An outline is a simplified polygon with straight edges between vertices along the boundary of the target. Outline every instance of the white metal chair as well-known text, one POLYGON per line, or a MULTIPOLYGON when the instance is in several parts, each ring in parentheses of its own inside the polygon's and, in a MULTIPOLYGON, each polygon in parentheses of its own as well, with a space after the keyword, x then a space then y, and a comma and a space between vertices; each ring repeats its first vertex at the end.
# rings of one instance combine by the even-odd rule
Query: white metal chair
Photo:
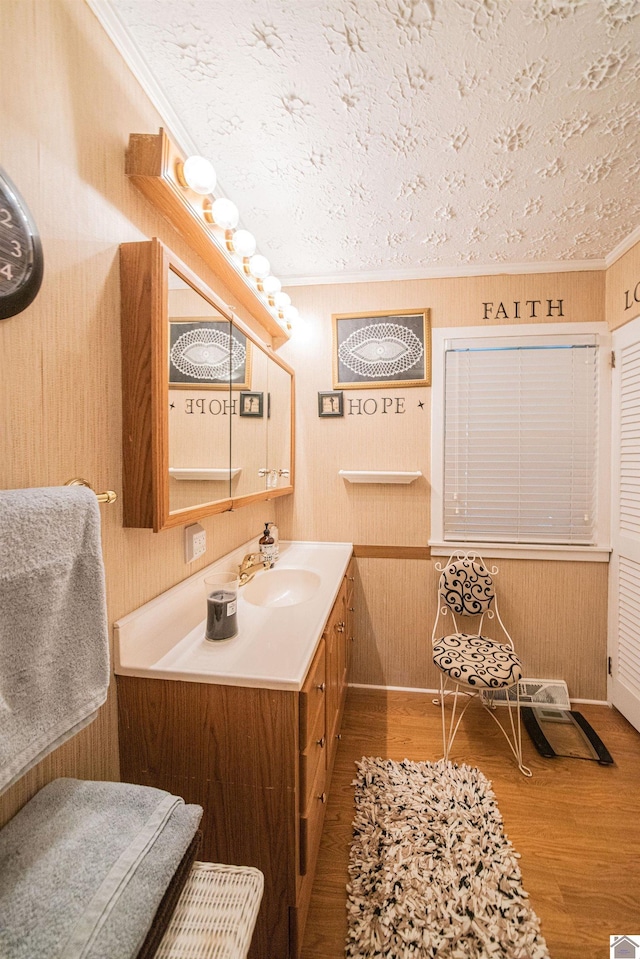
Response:
POLYGON ((531 770, 523 764, 520 713, 520 693, 519 682, 522 677, 521 663, 514 651, 514 644, 500 616, 492 577, 499 571, 494 565, 489 570, 480 556, 474 553, 454 553, 444 566, 436 562, 436 570, 441 573, 438 586, 438 608, 432 634, 433 661, 440 672, 440 696, 444 757, 448 760, 452 745, 469 702, 476 696, 498 725, 508 742, 519 769, 526 776, 531 776, 531 770), (509 690, 515 688, 515 695, 507 693, 506 699, 509 718, 510 730, 505 727, 496 714, 494 695, 497 690, 509 690), (503 643, 482 634, 485 619, 499 624, 504 638, 503 643), (476 632, 461 632, 456 616, 477 618, 476 632), (454 629, 444 636, 439 634, 439 623, 450 614, 454 629), (447 730, 445 703, 446 695, 453 696, 453 706, 447 730), (458 711, 459 696, 467 697, 464 706, 458 711))

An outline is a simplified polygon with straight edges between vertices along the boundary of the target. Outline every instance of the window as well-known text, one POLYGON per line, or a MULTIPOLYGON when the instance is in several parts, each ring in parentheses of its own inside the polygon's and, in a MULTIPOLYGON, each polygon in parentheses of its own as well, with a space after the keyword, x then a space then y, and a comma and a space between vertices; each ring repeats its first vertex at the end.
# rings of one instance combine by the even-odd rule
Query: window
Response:
POLYGON ((607 332, 583 332, 591 323, 576 333, 556 324, 545 329, 536 326, 463 330, 434 331, 433 462, 432 499, 432 552, 450 552, 457 547, 500 545, 507 549, 501 555, 514 555, 525 547, 567 552, 574 560, 576 549, 591 552, 608 544, 607 481, 600 464, 602 458, 606 467, 609 457, 599 455, 609 433, 599 427, 609 405, 603 389, 609 378, 602 370, 603 356, 608 359, 607 332))

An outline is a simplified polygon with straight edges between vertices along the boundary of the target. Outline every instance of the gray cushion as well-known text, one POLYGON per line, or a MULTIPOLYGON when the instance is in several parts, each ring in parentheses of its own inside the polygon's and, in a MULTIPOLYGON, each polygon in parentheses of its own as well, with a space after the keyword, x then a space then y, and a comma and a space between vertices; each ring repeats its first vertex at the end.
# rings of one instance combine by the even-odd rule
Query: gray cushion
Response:
POLYGON ((456 633, 444 637, 436 642, 433 648, 433 659, 436 666, 455 682, 475 688, 496 689, 512 686, 522 678, 522 667, 518 658, 509 646, 478 635, 456 633))

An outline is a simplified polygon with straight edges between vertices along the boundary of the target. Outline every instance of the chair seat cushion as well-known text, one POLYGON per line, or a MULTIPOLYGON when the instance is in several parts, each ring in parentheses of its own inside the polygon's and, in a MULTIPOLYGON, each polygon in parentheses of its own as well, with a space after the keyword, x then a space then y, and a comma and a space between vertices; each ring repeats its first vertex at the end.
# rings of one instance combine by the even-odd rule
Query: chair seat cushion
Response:
POLYGON ((497 689, 512 686, 522 678, 522 667, 518 658, 509 646, 478 635, 459 633, 444 636, 436 642, 433 648, 433 659, 436 666, 456 683, 479 689, 497 689))

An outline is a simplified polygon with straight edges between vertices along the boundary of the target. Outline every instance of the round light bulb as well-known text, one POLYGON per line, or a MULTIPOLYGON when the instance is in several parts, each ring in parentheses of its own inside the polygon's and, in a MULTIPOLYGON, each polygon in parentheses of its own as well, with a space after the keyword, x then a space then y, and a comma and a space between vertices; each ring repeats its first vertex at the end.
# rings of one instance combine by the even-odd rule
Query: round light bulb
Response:
POLYGON ((270 272, 270 264, 267 258, 260 254, 256 254, 250 257, 249 266, 250 273, 257 279, 262 280, 268 276, 270 272))
POLYGON ((195 192, 202 195, 210 194, 215 187, 216 181, 216 175, 214 167, 206 158, 198 156, 190 156, 184 162, 182 169, 182 177, 187 186, 195 192))
POLYGON ((270 275, 265 278, 263 282, 263 290, 268 296, 272 296, 281 291, 281 281, 277 277, 270 275))
POLYGON ((256 241, 253 235, 248 230, 241 229, 234 232, 231 242, 234 251, 242 257, 250 257, 255 253, 256 247, 256 241))
POLYGON ((211 215, 216 225, 225 230, 230 230, 235 229, 239 221, 239 212, 235 204, 227 198, 222 197, 215 200, 211 208, 211 215))
POLYGON ((287 293, 283 292, 278 292, 274 297, 274 304, 279 310, 283 310, 291 305, 291 298, 287 293))
POLYGON ((285 307, 283 311, 284 319, 288 322, 294 322, 299 319, 299 311, 294 305, 290 305, 285 307))

